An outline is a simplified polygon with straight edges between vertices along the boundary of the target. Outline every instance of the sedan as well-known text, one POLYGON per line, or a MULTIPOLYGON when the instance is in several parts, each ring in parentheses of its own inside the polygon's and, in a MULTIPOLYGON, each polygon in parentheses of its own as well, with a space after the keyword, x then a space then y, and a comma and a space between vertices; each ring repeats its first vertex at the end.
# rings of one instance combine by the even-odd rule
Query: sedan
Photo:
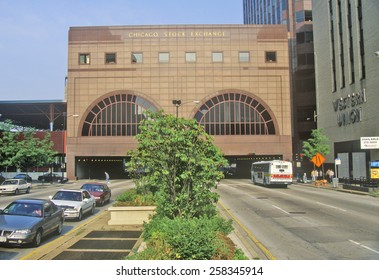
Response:
POLYGON ((33 183, 32 182, 32 178, 27 174, 25 174, 21 173, 16 175, 12 178, 17 179, 23 179, 27 182, 33 183))
POLYGON ((105 183, 92 182, 90 183, 86 183, 82 185, 81 189, 86 190, 92 195, 95 197, 97 205, 101 205, 102 207, 105 203, 109 203, 111 196, 111 191, 107 184, 105 183))
POLYGON ((13 202, 1 211, 0 209, 0 244, 8 244, 21 245, 30 243, 37 248, 41 243, 42 238, 51 233, 61 234, 63 227, 64 217, 63 210, 58 208, 55 204, 48 200, 42 199, 21 199, 13 202))
POLYGON ((93 214, 95 210, 96 201, 94 196, 91 195, 88 191, 84 190, 63 190, 58 191, 52 198, 51 196, 51 201, 64 210, 65 218, 70 219, 74 219, 81 220, 84 214, 88 213, 93 214))
POLYGON ((27 182, 23 179, 6 179, 0 186, 0 194, 7 194, 11 193, 18 194, 21 192, 29 193, 31 188, 31 184, 27 182))
POLYGON ((53 173, 47 173, 38 177, 38 181, 45 182, 52 182, 65 183, 69 180, 68 179, 67 177, 63 177, 57 174, 53 173))

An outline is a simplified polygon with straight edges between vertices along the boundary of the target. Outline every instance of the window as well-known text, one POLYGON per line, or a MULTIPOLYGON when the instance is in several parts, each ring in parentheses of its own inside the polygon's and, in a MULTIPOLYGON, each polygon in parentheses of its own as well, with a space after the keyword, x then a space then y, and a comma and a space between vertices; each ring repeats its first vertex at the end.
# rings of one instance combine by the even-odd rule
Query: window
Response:
POLYGON ((311 21, 313 20, 312 15, 312 11, 310 10, 306 10, 304 11, 305 17, 305 21, 311 21))
POLYGON ((87 54, 79 54, 79 64, 90 64, 90 54, 86 53, 87 54))
POLYGON ((169 53, 167 52, 162 52, 160 53, 159 54, 159 63, 168 63, 169 61, 169 53))
POLYGON ((105 56, 105 63, 108 64, 115 64, 116 62, 116 53, 106 53, 105 56))
POLYGON ((186 52, 185 57, 186 62, 196 62, 196 53, 194 52, 186 52))
POLYGON ((199 124, 203 126, 208 134, 213 135, 275 135, 275 128, 274 121, 271 116, 269 111, 257 100, 252 97, 243 94, 235 93, 226 93, 213 97, 204 103, 195 114, 195 118, 199 124))
POLYGON ((303 22, 304 20, 304 11, 297 11, 296 14, 296 22, 303 22))
POLYGON ((131 56, 132 63, 142 63, 143 61, 143 54, 141 53, 132 53, 132 58, 131 56))
POLYGON ((266 54, 266 62, 276 62, 276 52, 274 51, 267 51, 266 54))
POLYGON ((90 112, 86 116, 82 129, 82 136, 135 136, 139 131, 139 125, 140 121, 147 118, 147 111, 157 111, 157 108, 148 100, 131 93, 121 93, 109 96, 95 104, 93 106, 90 112))
POLYGON ((250 53, 248 52, 239 52, 239 62, 249 62, 250 60, 250 53))
POLYGON ((221 52, 213 52, 212 55, 212 62, 223 62, 223 53, 221 52))

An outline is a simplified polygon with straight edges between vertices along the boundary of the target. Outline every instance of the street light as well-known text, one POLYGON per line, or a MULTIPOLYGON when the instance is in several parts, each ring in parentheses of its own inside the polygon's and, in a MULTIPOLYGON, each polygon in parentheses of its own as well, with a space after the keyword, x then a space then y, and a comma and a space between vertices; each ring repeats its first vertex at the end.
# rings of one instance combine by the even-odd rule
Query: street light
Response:
POLYGON ((193 103, 198 104, 201 102, 197 100, 194 101, 182 102, 182 100, 172 100, 172 104, 176 106, 176 118, 178 118, 178 111, 180 106, 184 104, 193 103))

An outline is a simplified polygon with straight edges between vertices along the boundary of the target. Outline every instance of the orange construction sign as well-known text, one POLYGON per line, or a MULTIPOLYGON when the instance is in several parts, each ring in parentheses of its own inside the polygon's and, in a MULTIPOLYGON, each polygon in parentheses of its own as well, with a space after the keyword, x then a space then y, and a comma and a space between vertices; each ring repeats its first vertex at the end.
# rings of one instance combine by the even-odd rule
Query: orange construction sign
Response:
POLYGON ((312 159, 311 161, 318 167, 319 167, 325 162, 325 158, 319 153, 317 153, 312 159))

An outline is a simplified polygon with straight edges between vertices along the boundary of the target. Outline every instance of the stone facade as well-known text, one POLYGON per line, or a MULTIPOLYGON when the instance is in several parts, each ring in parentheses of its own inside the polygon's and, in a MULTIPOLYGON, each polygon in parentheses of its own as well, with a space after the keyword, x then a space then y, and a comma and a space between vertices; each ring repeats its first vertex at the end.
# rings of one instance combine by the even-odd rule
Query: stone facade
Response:
MULTIPOLYGON (((198 116, 206 121, 205 115, 218 104, 227 104, 229 99, 236 98, 235 103, 243 105, 234 106, 233 113, 227 112, 234 119, 233 128, 228 125, 219 129, 218 116, 214 116, 214 136, 216 145, 220 146, 225 155, 280 155, 285 159, 292 159, 291 138, 291 110, 287 29, 283 26, 233 25, 164 25, 158 26, 75 27, 70 28, 68 48, 68 76, 66 92, 67 106, 67 170, 69 178, 80 177, 103 178, 104 167, 102 160, 110 162, 121 162, 127 151, 136 147, 136 142, 133 136, 133 127, 122 128, 122 119, 118 120, 113 109, 114 117, 98 114, 102 110, 121 107, 112 107, 112 103, 133 102, 142 108, 147 106, 186 118, 198 116), (260 116, 270 130, 269 134, 259 132, 261 127, 245 127, 247 108, 250 108, 260 116), (96 175, 88 175, 83 161, 97 161, 101 167, 96 175), (175 100, 181 103, 178 107, 173 104, 175 100)), ((216 107, 215 112, 225 119, 226 117, 216 107)), ((129 114, 123 109, 117 109, 124 114, 129 114)), ((132 108, 128 104, 124 108, 132 108)), ((112 168, 118 168, 116 164, 112 168)))

